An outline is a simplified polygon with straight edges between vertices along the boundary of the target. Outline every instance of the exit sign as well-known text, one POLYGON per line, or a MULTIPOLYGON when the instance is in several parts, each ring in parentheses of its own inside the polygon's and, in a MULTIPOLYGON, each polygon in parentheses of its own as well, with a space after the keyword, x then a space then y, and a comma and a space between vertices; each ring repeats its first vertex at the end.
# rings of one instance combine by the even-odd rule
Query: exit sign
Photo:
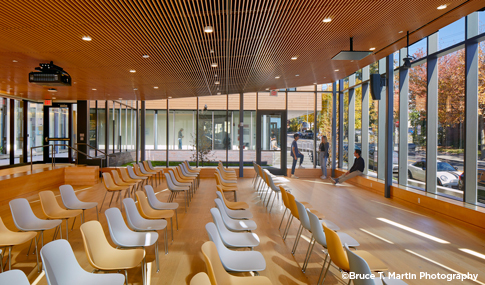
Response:
POLYGON ((44 100, 44 106, 52 106, 52 100, 44 100))
POLYGON ((271 90, 270 92, 270 96, 277 96, 278 93, 277 90, 271 90))

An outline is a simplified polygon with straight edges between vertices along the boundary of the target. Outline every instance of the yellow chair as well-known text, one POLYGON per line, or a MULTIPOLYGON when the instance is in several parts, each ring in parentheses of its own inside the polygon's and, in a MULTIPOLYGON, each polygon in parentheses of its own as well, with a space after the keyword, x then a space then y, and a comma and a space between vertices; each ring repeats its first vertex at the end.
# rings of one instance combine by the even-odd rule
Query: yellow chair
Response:
POLYGON ((147 186, 149 181, 151 177, 152 179, 152 187, 153 185, 153 175, 151 174, 145 174, 141 172, 139 165, 135 163, 134 165, 133 163, 133 169, 135 174, 140 177, 146 177, 147 179, 147 186))
MULTIPOLYGON (((14 232, 9 230, 4 224, 0 216, 0 248, 4 248, 8 247, 8 256, 9 270, 11 270, 11 255, 12 247, 18 245, 25 243, 34 239, 35 243, 37 239, 36 240, 37 232, 14 232)), ((1 269, 3 273, 3 264, 1 264, 1 269)))
POLYGON ((152 179, 152 187, 153 185, 153 184, 158 185, 158 183, 156 179, 157 177, 157 171, 154 171, 149 168, 145 163, 146 163, 146 161, 142 162, 141 160, 137 165, 138 165, 140 172, 146 175, 150 175, 151 181, 152 179))
POLYGON ((228 201, 225 197, 224 193, 222 190, 221 186, 217 185, 216 187, 219 192, 220 192, 223 199, 223 201, 229 209, 234 210, 240 210, 249 209, 249 205, 245 202, 234 202, 228 201))
POLYGON ((185 176, 180 168, 180 166, 178 166, 174 168, 174 173, 177 180, 179 181, 179 178, 184 181, 190 182, 192 185, 193 192, 191 193, 195 193, 197 182, 196 184, 197 178, 192 176, 185 176))
MULTIPOLYGON (((329 269, 331 262, 332 262, 340 269, 346 272, 350 272, 350 267, 348 257, 346 252, 342 245, 339 235, 334 231, 330 229, 323 222, 322 224, 325 234, 327 245, 327 250, 330 257, 330 261, 325 274, 323 277, 322 283, 324 281, 329 269)), ((387 271, 388 269, 385 263, 370 253, 366 251, 360 250, 352 251, 365 260, 369 266, 371 271, 382 272, 387 271)), ((319 285, 325 265, 322 269, 317 285, 318 283, 319 285)))
POLYGON ((96 271, 113 271, 124 270, 125 272, 126 284, 128 284, 128 279, 127 270, 134 268, 141 264, 142 268, 142 272, 143 284, 145 284, 145 278, 146 272, 145 263, 145 250, 141 248, 131 249, 117 249, 112 247, 107 240, 100 222, 96 221, 90 221, 81 225, 81 230, 84 247, 90 265, 95 268, 96 271))
POLYGON ((215 244, 211 241, 208 241, 203 244, 201 248, 204 258, 210 280, 212 285, 237 285, 242 284, 261 285, 272 284, 270 280, 266 277, 262 276, 248 277, 234 276, 226 272, 222 264, 215 244))
POLYGON ((237 193, 238 189, 237 185, 230 185, 223 183, 220 176, 219 177, 219 173, 215 172, 214 175, 215 175, 216 185, 221 186, 222 191, 225 192, 233 192, 234 196, 234 201, 237 201, 237 193))
POLYGON ((158 174, 158 183, 160 183, 161 173, 162 175, 162 169, 151 168, 148 162, 149 161, 143 161, 143 165, 146 171, 155 174, 155 178, 158 174))
POLYGON ((118 199, 120 200, 120 210, 122 210, 121 194, 122 190, 126 190, 128 191, 129 187, 121 186, 116 185, 110 173, 106 172, 102 172, 103 178, 103 182, 105 187, 107 191, 105 195, 101 204, 101 208, 100 208, 99 212, 101 212, 106 196, 108 192, 112 192, 112 196, 108 208, 111 204, 114 196, 117 191, 118 195, 118 199))
POLYGON ((200 184, 200 173, 201 169, 195 168, 192 169, 187 161, 184 161, 185 168, 188 172, 192 173, 197 174, 197 180, 199 186, 200 184))
MULTIPOLYGON (((66 238, 68 241, 68 231, 69 233, 68 224, 68 218, 76 218, 77 216, 82 214, 82 210, 69 210, 61 208, 57 201, 56 197, 52 191, 41 191, 39 194, 41 206, 44 214, 48 219, 57 220, 61 219, 65 220, 66 224, 66 238)), ((62 231, 62 225, 60 229, 62 231)), ((75 222, 74 219, 73 226, 75 222)))
POLYGON ((226 180, 236 181, 237 180, 237 176, 235 172, 227 172, 227 170, 219 163, 220 164, 216 167, 218 168, 220 172, 222 177, 226 180))
POLYGON ((161 210, 153 209, 149 204, 146 194, 142 191, 136 191, 136 196, 138 201, 137 205, 140 213, 143 218, 148 219, 163 219, 167 220, 170 219, 172 240, 173 242, 173 221, 174 211, 172 210, 161 210))
MULTIPOLYGON (((129 174, 127 168, 118 168, 120 174, 123 181, 129 183, 136 183, 136 186, 135 191, 137 190, 140 185, 141 182, 142 184, 144 180, 142 179, 132 179, 129 174)), ((134 193, 133 194, 134 196, 134 193)))
MULTIPOLYGON (((286 197, 288 205, 289 211, 290 209, 291 216, 288 223, 284 233, 283 238, 285 240, 289 231, 293 218, 300 220, 298 210, 296 205, 294 196, 290 193, 285 192, 287 193, 282 194, 287 196, 286 197)), ((324 215, 315 210, 314 210, 309 207, 307 207, 308 205, 309 204, 305 204, 303 205, 307 208, 314 214, 320 219, 324 219, 324 215)))
POLYGON ((193 277, 192 278, 190 282, 190 285, 212 285, 208 275, 204 272, 199 272, 193 277))
POLYGON ((119 174, 117 170, 112 170, 111 173, 112 173, 112 177, 116 185, 123 187, 128 187, 126 192, 125 193, 125 198, 128 194, 128 197, 130 197, 130 193, 135 191, 135 185, 136 187, 138 183, 136 182, 127 182, 123 181, 119 174), (131 188, 132 190, 129 189, 131 188))

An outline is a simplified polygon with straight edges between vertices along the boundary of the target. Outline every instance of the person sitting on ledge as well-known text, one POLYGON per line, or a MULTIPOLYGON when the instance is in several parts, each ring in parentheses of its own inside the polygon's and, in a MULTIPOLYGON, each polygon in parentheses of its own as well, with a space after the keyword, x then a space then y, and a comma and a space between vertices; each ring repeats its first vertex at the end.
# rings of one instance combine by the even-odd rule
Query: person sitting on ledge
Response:
POLYGON ((355 158, 354 163, 351 169, 341 176, 340 177, 335 179, 331 178, 334 183, 335 184, 342 183, 347 180, 354 177, 362 175, 365 167, 365 163, 362 157, 361 156, 361 150, 359 149, 355 149, 354 154, 355 158))

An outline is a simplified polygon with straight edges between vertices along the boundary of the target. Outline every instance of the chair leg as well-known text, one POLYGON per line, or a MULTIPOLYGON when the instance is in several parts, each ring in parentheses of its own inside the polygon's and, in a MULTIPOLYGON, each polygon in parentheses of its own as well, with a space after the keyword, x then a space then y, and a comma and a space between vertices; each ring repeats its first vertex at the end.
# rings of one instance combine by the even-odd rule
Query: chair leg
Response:
POLYGON ((289 231, 292 221, 294 217, 292 215, 289 219, 289 222, 287 223, 287 227, 285 231, 285 233, 283 239, 284 240, 286 240, 287 235, 289 231))
POLYGON ((128 285, 128 276, 126 268, 124 271, 125 273, 125 284, 128 285))
POLYGON ((36 258, 37 265, 38 271, 39 274, 40 272, 40 267, 38 258, 38 254, 37 241, 37 235, 34 239, 35 244, 36 258))
POLYGON ((114 190, 112 193, 112 196, 109 204, 108 207, 110 207, 114 196, 115 194, 114 190))
POLYGON ((312 234, 312 236, 311 241, 308 248, 305 259, 304 263, 302 267, 302 271, 304 274, 308 265, 311 254, 312 254, 315 243, 315 241, 312 234))
MULTIPOLYGON (((77 217, 74 217, 74 219, 72 225, 71 231, 73 231, 73 230, 75 223, 77 217)), ((84 214, 84 209, 83 212, 84 214)), ((82 215, 81 218, 82 220, 82 215)))
POLYGON ((283 222, 285 216, 288 209, 286 208, 285 208, 281 221, 278 229, 280 230, 281 228, 281 226, 283 222))
MULTIPOLYGON (((104 196, 103 200, 101 204, 101 206, 99 210, 99 212, 101 212, 105 199, 108 193, 108 192, 107 190, 104 196)), ((99 218, 98 216, 98 220, 99 222, 99 218)))
POLYGON ((175 212, 176 220, 176 228, 178 232, 178 220, 177 209, 175 209, 174 212, 175 212))
POLYGON ((99 222, 99 217, 98 206, 96 206, 96 209, 97 219, 99 222))
POLYGON ((271 205, 271 207, 269 211, 270 214, 273 207, 275 201, 278 195, 276 192, 275 195, 273 199, 273 201, 271 205))
POLYGON ((159 264, 159 256, 158 243, 158 239, 155 244, 155 254, 157 266, 157 273, 158 273, 160 269, 159 264))
POLYGON ((68 219, 66 219, 66 239, 68 242, 68 231, 69 233, 68 224, 68 219))
POLYGON ((171 222, 170 220, 171 225, 171 229, 172 241, 173 243, 173 233, 174 235, 173 230, 173 218, 170 218, 171 222))
POLYGON ((234 191, 234 199, 236 203, 237 201, 237 191, 234 191))
POLYGON ((165 228, 165 236, 164 240, 165 246, 165 254, 168 254, 168 230, 166 226, 165 228))
POLYGON ((328 256, 328 253, 327 253, 320 275, 319 279, 317 283, 318 284, 323 284, 324 281, 328 273, 329 269, 331 265, 331 260, 330 260, 326 270, 325 274, 322 279, 320 283, 320 279, 322 278, 322 274, 324 270, 326 264, 326 260, 328 256))
MULTIPOLYGON (((9 246, 8 249, 8 258, 9 268, 9 272, 11 269, 11 256, 12 246, 9 246)), ((3 258, 2 260, 2 266, 3 264, 3 258)), ((2 267, 3 269, 3 266, 2 267)))
POLYGON ((301 236, 303 231, 303 227, 301 223, 298 230, 292 250, 291 254, 292 252, 293 256, 295 252, 301 236))

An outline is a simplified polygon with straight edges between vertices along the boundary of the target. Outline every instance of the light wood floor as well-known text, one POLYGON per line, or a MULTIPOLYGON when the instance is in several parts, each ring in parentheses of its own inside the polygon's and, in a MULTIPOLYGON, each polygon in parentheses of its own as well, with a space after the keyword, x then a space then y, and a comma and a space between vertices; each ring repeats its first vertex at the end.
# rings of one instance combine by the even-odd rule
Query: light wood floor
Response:
MULTIPOLYGON (((485 254, 485 231, 457 221, 450 220, 414 206, 386 199, 376 194, 345 184, 341 186, 332 186, 330 182, 317 179, 300 179, 289 182, 293 194, 298 200, 311 202, 314 207, 340 226, 342 232, 348 233, 361 243, 359 249, 369 251, 386 262, 391 272, 402 273, 410 272, 418 274, 419 279, 419 272, 440 273, 453 273, 450 269, 463 273, 479 274, 478 281, 485 282, 485 260, 458 250, 464 248, 485 254), (442 244, 378 220, 377 218, 384 218, 449 242, 448 244, 442 244), (388 241, 384 241, 368 233, 376 235, 388 241)), ((294 257, 290 254, 299 222, 294 220, 286 242, 282 240, 278 226, 281 219, 282 209, 280 200, 270 215, 252 188, 250 179, 239 179, 239 189, 238 200, 248 202, 258 227, 256 231, 261 240, 261 245, 254 249, 264 254, 268 268, 259 274, 269 277, 274 284, 316 284, 319 276, 324 256, 321 247, 316 246, 306 273, 301 273, 301 267, 308 245, 308 240, 301 240, 294 257)), ((160 238, 160 272, 156 272, 155 268, 153 248, 148 250, 148 260, 152 262, 151 284, 188 284, 192 276, 199 272, 206 270, 199 248, 208 238, 204 225, 212 220, 209 209, 214 206, 215 190, 215 179, 202 179, 200 189, 195 195, 186 214, 183 210, 183 196, 176 197, 181 206, 179 213, 179 230, 175 232, 174 241, 169 243, 169 255, 163 253, 163 234, 160 238)), ((35 265, 35 256, 26 257, 27 244, 13 248, 13 268, 23 270, 33 282, 38 275, 35 265)), ((91 271, 84 252, 78 220, 73 231, 69 235, 71 245, 81 266, 87 270, 91 271)), ((92 187, 75 187, 80 200, 101 202, 105 190, 101 183, 92 187)), ((484 284, 484 283, 418 279, 405 281, 409 284, 484 284)), ((7 202, 2 202, 0 206, 0 214, 9 229, 15 229, 7 202)), ((337 269, 332 267, 324 284, 346 284, 337 269)), ((129 271, 129 283, 141 284, 141 273, 138 269, 129 271)), ((34 196, 28 198, 38 217, 43 217, 38 197, 34 196)), ((163 182, 155 191, 162 202, 169 195, 163 182)), ((100 220, 110 241, 105 215, 101 212, 100 220)), ((86 212, 87 220, 97 219, 94 209, 86 212)), ((53 231, 46 232, 46 242, 51 240, 53 231)), ((46 284, 45 277, 37 284, 46 284)), ((228 199, 232 199, 232 195, 227 194, 228 199)), ((108 205, 106 201, 103 213, 108 205)), ((306 232, 305 237, 311 236, 306 232)))

